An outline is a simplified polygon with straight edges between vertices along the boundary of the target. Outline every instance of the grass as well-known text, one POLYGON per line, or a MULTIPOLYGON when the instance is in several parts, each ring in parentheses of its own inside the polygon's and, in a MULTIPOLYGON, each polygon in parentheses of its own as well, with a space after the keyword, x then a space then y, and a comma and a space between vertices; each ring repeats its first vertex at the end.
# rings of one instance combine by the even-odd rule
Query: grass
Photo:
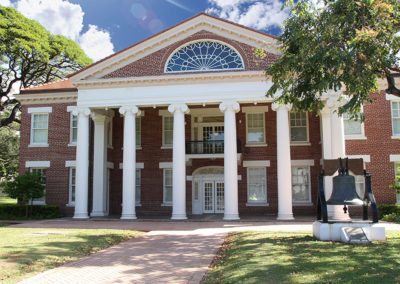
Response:
POLYGON ((314 240, 310 234, 302 233, 242 232, 229 235, 224 244, 220 254, 216 258, 210 271, 203 282, 208 283, 346 283, 400 283, 400 232, 389 232, 387 243, 375 243, 368 245, 353 245, 331 242, 322 242, 314 240))
POLYGON ((15 283, 20 280, 70 261, 73 261, 85 256, 133 237, 139 236, 141 233, 136 231, 92 229, 38 229, 22 228, 0 227, 0 283, 15 283))
POLYGON ((17 200, 15 199, 10 198, 5 196, 0 196, 0 205, 3 204, 17 204, 17 200))

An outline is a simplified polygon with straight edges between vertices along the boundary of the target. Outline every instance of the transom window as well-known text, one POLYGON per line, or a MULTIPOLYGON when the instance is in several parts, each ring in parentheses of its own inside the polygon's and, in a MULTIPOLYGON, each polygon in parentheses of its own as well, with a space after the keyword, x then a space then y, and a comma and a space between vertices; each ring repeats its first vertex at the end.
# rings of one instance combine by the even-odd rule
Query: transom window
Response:
POLYGON ((240 70, 244 69, 244 65, 242 59, 238 53, 230 47, 217 42, 209 41, 202 41, 198 42, 195 42, 185 46, 180 49, 173 54, 167 63, 165 70, 166 73, 183 72, 204 72, 211 71, 234 70, 240 70))

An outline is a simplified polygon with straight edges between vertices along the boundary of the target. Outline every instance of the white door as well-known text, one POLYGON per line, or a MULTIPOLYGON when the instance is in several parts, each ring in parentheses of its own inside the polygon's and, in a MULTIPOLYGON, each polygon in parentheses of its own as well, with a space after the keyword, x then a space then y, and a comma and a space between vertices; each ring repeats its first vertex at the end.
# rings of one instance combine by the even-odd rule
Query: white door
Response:
POLYGON ((209 180, 203 182, 203 212, 206 213, 223 213, 224 211, 224 182, 222 181, 209 180))

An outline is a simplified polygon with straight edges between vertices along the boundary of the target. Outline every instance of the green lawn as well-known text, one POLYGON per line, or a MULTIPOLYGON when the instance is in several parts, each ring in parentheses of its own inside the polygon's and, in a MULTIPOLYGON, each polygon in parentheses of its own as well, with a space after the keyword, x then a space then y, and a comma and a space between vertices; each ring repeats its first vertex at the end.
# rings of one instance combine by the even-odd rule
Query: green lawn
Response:
POLYGON ((40 272, 60 265, 66 262, 70 262, 97 251, 133 237, 139 236, 142 232, 121 230, 71 229, 36 229, 22 228, 0 227, 0 283, 14 283, 24 278, 31 276, 40 272))
POLYGON ((17 202, 17 200, 16 199, 12 199, 8 197, 4 196, 0 196, 0 204, 16 204, 17 202))
POLYGON ((216 258, 213 266, 203 283, 333 283, 400 283, 400 233, 389 232, 387 243, 376 243, 369 245, 352 245, 330 242, 322 242, 314 240, 310 234, 302 233, 243 232, 230 235, 225 242, 220 255, 216 258))

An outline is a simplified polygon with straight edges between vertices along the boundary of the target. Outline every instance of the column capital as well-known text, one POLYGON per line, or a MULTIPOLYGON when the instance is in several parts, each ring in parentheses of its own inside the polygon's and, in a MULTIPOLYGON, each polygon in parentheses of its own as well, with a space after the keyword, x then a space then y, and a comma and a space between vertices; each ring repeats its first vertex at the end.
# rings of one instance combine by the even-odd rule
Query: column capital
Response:
POLYGON ((291 111, 292 107, 292 105, 291 104, 287 104, 273 103, 271 107, 273 111, 277 111, 281 109, 286 109, 287 111, 291 111))
POLYGON ((176 103, 178 104, 173 104, 169 105, 168 110, 171 113, 180 112, 186 114, 188 114, 189 113, 189 109, 187 105, 184 103, 176 103))
POLYGON ((76 116, 80 114, 85 116, 89 116, 91 112, 91 110, 89 108, 85 107, 76 107, 72 110, 72 114, 76 116))
POLYGON ((236 113, 240 111, 240 106, 238 102, 234 101, 224 101, 220 103, 219 107, 220 111, 225 113, 227 111, 232 111, 236 113))
POLYGON ((119 112, 124 116, 130 114, 138 116, 140 115, 140 111, 138 107, 134 105, 130 106, 123 106, 119 108, 119 112))

